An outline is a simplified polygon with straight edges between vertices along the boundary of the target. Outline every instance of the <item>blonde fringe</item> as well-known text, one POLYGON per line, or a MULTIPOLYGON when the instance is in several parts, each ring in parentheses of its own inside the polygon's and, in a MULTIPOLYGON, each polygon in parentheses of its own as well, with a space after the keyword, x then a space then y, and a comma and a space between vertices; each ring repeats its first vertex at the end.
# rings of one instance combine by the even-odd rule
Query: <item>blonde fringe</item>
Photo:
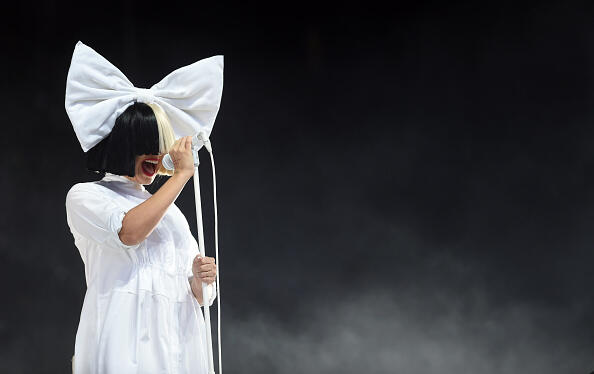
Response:
MULTIPOLYGON (((175 135, 170 123, 169 119, 166 114, 160 106, 154 103, 147 104, 152 108, 154 113, 157 120, 159 136, 159 152, 162 154, 168 153, 169 149, 172 147, 175 142, 175 135)), ((174 172, 166 169, 161 165, 156 174, 172 176, 174 172)))

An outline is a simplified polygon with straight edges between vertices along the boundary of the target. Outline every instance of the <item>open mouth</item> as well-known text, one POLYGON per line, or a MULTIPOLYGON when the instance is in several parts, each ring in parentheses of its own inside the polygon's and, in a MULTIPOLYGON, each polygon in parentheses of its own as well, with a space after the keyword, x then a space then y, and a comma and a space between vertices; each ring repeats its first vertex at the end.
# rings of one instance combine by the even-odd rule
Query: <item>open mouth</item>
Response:
POLYGON ((142 170, 145 175, 151 177, 155 174, 157 170, 158 160, 154 159, 147 159, 142 162, 142 170))

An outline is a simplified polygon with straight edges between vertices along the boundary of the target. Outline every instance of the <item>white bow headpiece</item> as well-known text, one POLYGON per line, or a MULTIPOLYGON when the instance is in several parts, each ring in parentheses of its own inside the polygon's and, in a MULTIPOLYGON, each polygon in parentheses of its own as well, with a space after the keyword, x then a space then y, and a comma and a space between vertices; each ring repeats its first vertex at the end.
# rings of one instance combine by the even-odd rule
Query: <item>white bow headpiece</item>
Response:
POLYGON ((83 151, 86 152, 111 133, 117 117, 136 101, 158 104, 168 116, 176 137, 191 136, 203 131, 209 137, 219 109, 223 85, 223 56, 213 56, 175 70, 149 89, 135 87, 121 71, 90 47, 78 40, 74 50, 67 78, 65 101, 65 107, 83 151))

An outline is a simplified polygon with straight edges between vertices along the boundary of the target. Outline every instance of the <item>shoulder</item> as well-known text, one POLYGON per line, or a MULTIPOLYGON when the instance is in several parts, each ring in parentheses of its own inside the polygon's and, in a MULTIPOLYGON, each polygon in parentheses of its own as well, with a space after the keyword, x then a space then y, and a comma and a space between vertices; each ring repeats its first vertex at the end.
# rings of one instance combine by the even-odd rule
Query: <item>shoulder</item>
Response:
POLYGON ((96 182, 83 182, 75 184, 69 189, 67 194, 67 198, 73 194, 86 193, 100 193, 105 192, 106 188, 102 186, 96 182))
POLYGON ((73 185, 68 191, 66 195, 66 205, 69 205, 78 200, 99 199, 104 199, 109 196, 112 192, 111 190, 102 185, 97 182, 81 182, 73 185))

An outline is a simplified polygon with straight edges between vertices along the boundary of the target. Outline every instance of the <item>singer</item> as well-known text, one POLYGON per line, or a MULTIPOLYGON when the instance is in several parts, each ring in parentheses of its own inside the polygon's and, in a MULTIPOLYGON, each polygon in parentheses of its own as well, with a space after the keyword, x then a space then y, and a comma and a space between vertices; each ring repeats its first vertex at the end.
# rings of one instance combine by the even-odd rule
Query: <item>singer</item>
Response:
POLYGON ((216 295, 214 284, 216 272, 215 258, 198 256, 198 247, 185 217, 173 202, 195 171, 191 147, 191 135, 176 140, 167 116, 158 105, 135 102, 117 117, 112 132, 87 152, 87 169, 106 174, 100 181, 76 184, 67 192, 66 203, 67 221, 85 266, 87 288, 76 336, 72 373, 207 373, 205 328, 199 304, 203 306, 201 281, 209 285, 211 297, 207 304, 211 306, 216 295), (153 196, 142 186, 151 184, 157 174, 171 175, 153 196), (168 152, 175 166, 175 172, 162 168, 161 158, 168 152))

